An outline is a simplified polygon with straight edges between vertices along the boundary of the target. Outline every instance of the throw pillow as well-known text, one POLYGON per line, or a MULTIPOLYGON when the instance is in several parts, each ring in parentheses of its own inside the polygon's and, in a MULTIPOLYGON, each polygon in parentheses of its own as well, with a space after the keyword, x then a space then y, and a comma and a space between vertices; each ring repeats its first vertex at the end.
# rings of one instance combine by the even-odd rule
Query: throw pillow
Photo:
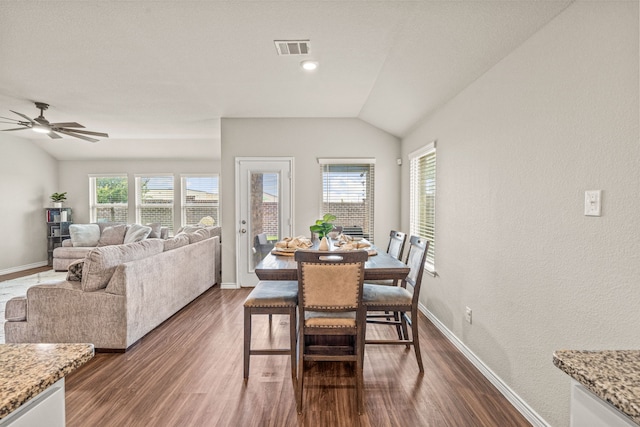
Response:
POLYGON ((70 236, 73 247, 93 247, 97 246, 100 236, 100 227, 96 224, 71 224, 69 227, 70 236))
POLYGON ((205 239, 209 238, 209 232, 205 229, 200 229, 192 233, 187 233, 187 235, 189 239, 189 244, 193 243, 205 240, 205 239))
POLYGON ((161 224, 159 223, 149 223, 151 224, 146 224, 146 226, 151 227, 151 231, 148 236, 148 238, 161 238, 161 224))
POLYGON ((66 280, 69 281, 81 281, 82 277, 82 272, 84 263, 84 259, 78 260, 70 264, 68 268, 68 272, 66 280))
POLYGON ((188 234, 204 228, 204 226, 194 225, 196 226, 187 226, 181 227, 178 231, 178 233, 183 232, 188 234))
POLYGON ((102 246, 123 244, 124 242, 125 234, 127 230, 126 225, 122 224, 108 227, 103 230, 100 237, 99 241, 97 245, 98 247, 102 246))
POLYGON ((126 244, 100 247, 92 249, 86 256, 84 260, 81 283, 82 283, 82 290, 87 292, 100 290, 106 287, 118 266, 126 262, 133 261, 151 256, 163 252, 163 241, 158 239, 148 239, 143 241, 126 244))
POLYGON ((151 231, 151 227, 145 226, 138 224, 131 224, 127 230, 124 239, 124 244, 128 243, 137 242, 146 239, 149 235, 151 231))
POLYGON ((164 251, 175 249, 180 247, 188 245, 190 242, 188 235, 184 233, 177 233, 174 237, 164 240, 164 251))

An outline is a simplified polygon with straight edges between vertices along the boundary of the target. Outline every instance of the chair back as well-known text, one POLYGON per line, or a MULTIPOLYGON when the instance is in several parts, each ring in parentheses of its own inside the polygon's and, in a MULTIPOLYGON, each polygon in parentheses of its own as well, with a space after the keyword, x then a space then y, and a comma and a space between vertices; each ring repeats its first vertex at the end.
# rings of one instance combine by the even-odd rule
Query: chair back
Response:
POLYGON ((413 291, 413 300, 416 301, 419 295, 422 280, 423 272, 429 245, 429 241, 424 238, 417 236, 411 236, 410 239, 409 250, 407 256, 406 264, 410 269, 410 271, 406 278, 402 281, 402 286, 413 291))
POLYGON ((364 274, 364 264, 368 257, 367 251, 333 251, 329 253, 325 251, 313 251, 299 250, 294 253, 298 265, 299 305, 303 319, 305 310, 317 312, 325 311, 329 312, 352 311, 357 310, 361 303, 364 274))
POLYGON ((389 243, 388 244, 387 253, 396 259, 401 260, 403 251, 406 240, 406 234, 404 233, 393 230, 391 230, 390 235, 389 243))

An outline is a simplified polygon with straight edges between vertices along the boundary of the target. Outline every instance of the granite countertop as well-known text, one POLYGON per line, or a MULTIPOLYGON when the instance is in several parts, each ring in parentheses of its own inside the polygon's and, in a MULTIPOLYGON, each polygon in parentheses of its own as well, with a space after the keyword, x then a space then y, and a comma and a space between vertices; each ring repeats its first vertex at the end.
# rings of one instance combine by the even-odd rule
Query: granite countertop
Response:
POLYGON ((591 351, 559 350, 554 352, 552 363, 603 400, 611 404, 635 422, 640 425, 640 351, 636 350, 604 351, 591 351))
POLYGON ((0 419, 4 418, 23 404, 65 376, 74 371, 91 359, 94 354, 94 344, 0 344, 0 419))

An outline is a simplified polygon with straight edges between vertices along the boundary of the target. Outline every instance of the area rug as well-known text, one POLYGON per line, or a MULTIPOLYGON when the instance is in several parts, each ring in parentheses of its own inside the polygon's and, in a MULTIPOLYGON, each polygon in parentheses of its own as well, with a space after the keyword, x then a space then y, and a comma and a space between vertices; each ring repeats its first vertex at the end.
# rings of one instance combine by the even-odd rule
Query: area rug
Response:
POLYGON ((5 314, 5 308, 7 301, 16 296, 25 296, 28 288, 36 284, 45 283, 53 281, 63 280, 66 278, 67 272, 56 272, 53 270, 43 272, 11 280, 0 282, 0 344, 5 342, 4 332, 5 314))

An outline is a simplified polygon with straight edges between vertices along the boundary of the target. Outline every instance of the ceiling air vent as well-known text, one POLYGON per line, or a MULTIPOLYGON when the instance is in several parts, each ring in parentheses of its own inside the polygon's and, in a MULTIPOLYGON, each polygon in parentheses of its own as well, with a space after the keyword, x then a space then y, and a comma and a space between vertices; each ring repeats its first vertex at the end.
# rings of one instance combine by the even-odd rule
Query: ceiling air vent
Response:
POLYGON ((275 47, 279 56, 298 55, 306 55, 310 53, 310 40, 274 40, 275 47))

